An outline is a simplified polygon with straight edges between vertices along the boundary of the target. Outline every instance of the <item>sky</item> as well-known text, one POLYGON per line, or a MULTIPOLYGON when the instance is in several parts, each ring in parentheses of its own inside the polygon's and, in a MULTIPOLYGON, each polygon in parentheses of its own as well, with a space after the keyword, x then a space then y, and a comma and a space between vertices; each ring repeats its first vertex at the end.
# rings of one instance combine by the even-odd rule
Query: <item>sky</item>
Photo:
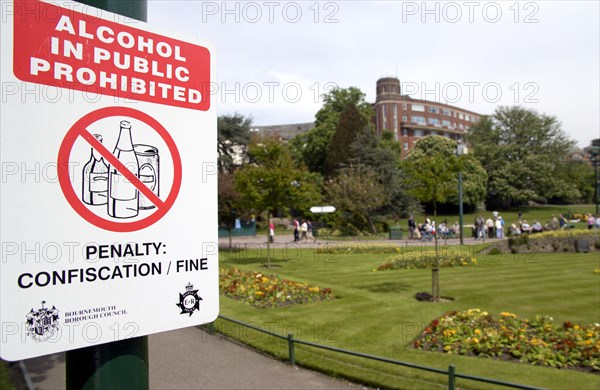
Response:
POLYGON ((357 87, 365 93, 367 102, 375 102, 376 81, 383 76, 400 78, 402 92, 414 98, 446 103, 482 114, 492 114, 498 106, 520 106, 558 118, 565 133, 582 148, 600 136, 600 9, 598 1, 431 1, 195 1, 148 0, 148 22, 153 25, 211 42, 215 48, 217 59, 215 98, 219 115, 238 113, 253 118, 254 125, 268 125, 311 122, 322 104, 322 95, 334 87, 357 87))

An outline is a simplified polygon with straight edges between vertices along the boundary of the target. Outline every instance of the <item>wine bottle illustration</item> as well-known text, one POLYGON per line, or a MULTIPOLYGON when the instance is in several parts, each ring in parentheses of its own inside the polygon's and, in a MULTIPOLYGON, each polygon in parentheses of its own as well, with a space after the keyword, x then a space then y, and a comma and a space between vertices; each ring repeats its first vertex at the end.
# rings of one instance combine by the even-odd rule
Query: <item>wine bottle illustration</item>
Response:
MULTIPOLYGON (((109 170, 108 181, 108 213, 111 217, 118 218, 131 218, 137 216, 139 211, 138 206, 138 200, 139 196, 137 188, 121 173, 112 165, 109 170)), ((131 123, 127 121, 121 121, 119 137, 116 145, 113 154, 127 169, 137 177, 139 177, 139 164, 135 153, 133 147, 131 132, 131 123)))
MULTIPOLYGON (((84 166, 82 172, 83 177, 82 188, 82 199, 86 204, 93 205, 100 205, 107 204, 108 182, 108 167, 103 158, 91 147, 91 155, 89 160, 84 166)), ((94 134, 94 136, 99 142, 103 141, 102 135, 94 134)))

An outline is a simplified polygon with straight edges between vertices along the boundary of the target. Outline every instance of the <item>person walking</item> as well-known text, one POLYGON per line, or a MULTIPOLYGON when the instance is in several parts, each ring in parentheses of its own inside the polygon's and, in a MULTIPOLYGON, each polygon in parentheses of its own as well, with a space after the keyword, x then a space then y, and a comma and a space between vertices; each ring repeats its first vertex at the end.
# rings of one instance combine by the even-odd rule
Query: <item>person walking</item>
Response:
POLYGON ((307 223, 307 238, 308 240, 312 240, 314 242, 316 241, 316 237, 314 237, 313 232, 313 228, 312 224, 310 220, 308 220, 307 223))
POLYGON ((295 217, 293 220, 293 226, 294 242, 299 242, 300 240, 300 235, 299 230, 300 226, 298 221, 295 217))
POLYGON ((494 221, 490 218, 488 217, 487 221, 486 219, 486 224, 488 236, 489 238, 493 238, 494 236, 494 221))
POLYGON ((306 220, 303 220, 302 224, 300 226, 300 232, 301 236, 300 240, 303 241, 307 241, 308 239, 307 235, 308 227, 306 220))
POLYGON ((270 222, 269 225, 269 239, 270 243, 274 243, 275 235, 274 225, 273 222, 270 222))
POLYGON ((408 227, 409 235, 409 239, 412 240, 415 238, 415 234, 416 224, 413 215, 411 215, 408 220, 408 227))
POLYGON ((496 237, 499 238, 503 238, 503 228, 501 219, 498 217, 495 222, 496 233, 496 237))

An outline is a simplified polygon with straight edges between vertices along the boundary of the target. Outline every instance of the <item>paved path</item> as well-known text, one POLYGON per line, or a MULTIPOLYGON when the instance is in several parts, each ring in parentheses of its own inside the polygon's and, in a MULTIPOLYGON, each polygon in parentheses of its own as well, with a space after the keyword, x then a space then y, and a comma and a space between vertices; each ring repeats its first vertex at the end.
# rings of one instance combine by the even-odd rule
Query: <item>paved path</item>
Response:
MULTIPOLYGON (((195 327, 162 333, 149 336, 149 369, 150 389, 351 389, 358 390, 363 387, 342 380, 336 379, 308 370, 296 367, 261 354, 217 335, 211 335, 195 327)), ((25 360, 25 365, 35 388, 41 390, 65 389, 65 353, 25 360)))
MULTIPOLYGON (((428 246, 434 246, 436 241, 411 240, 404 239, 400 240, 374 239, 356 240, 338 240, 321 237, 314 241, 308 241, 294 242, 292 233, 288 235, 279 235, 275 237, 275 243, 270 245, 276 248, 296 246, 302 248, 313 248, 328 245, 383 244, 402 246, 417 246, 421 245, 428 246)), ((258 236, 251 236, 233 237, 232 242, 233 246, 238 248, 246 246, 250 247, 254 245, 262 247, 266 247, 266 236, 262 235, 258 236)), ((480 240, 476 240, 470 237, 464 237, 463 241, 465 245, 479 244, 484 242, 489 243, 497 242, 503 240, 498 238, 487 239, 484 241, 480 240)), ((456 238, 446 240, 442 239, 437 240, 439 245, 458 245, 460 240, 456 238)), ((219 238, 219 244, 224 247, 229 244, 229 240, 226 236, 225 238, 219 238)))

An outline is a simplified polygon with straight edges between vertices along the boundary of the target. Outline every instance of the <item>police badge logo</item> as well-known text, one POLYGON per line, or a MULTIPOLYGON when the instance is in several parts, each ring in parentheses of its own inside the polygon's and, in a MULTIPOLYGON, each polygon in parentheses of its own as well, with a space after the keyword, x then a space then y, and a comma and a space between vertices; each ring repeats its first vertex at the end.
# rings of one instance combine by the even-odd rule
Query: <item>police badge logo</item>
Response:
POLYGON ((176 304, 181 310, 180 314, 185 314, 187 313, 190 317, 197 309, 199 312, 199 305, 202 298, 198 296, 198 290, 194 290, 193 285, 190 281, 185 287, 186 291, 179 294, 179 303, 176 304))
POLYGON ((32 337, 32 339, 38 342, 43 342, 54 336, 59 329, 59 312, 54 305, 51 309, 43 306, 47 303, 42 300, 42 307, 37 310, 32 309, 26 316, 27 335, 32 337))

